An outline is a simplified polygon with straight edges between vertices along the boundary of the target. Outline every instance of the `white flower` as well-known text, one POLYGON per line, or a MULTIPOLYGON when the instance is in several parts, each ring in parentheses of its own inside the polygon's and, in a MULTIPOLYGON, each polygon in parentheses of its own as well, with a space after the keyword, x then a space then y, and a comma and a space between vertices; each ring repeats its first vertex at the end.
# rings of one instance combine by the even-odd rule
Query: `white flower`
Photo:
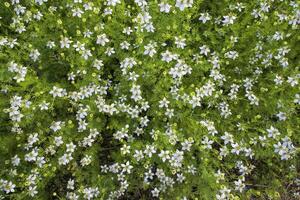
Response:
POLYGON ((53 86, 53 88, 49 93, 50 95, 51 93, 53 97, 63 97, 67 95, 67 93, 65 89, 56 87, 57 86, 53 86))
POLYGON ((38 21, 40 21, 43 16, 43 14, 42 13, 38 11, 37 13, 33 15, 33 18, 37 20, 38 21))
POLYGON ((38 60, 38 58, 40 55, 39 51, 36 49, 34 50, 32 50, 29 56, 30 56, 30 57, 34 62, 38 60))
POLYGON ((286 137, 282 139, 282 142, 278 142, 277 144, 274 144, 274 148, 275 148, 274 152, 279 154, 281 156, 281 160, 286 160, 290 159, 295 152, 295 148, 293 144, 290 139, 291 138, 286 137))
POLYGON ((159 197, 159 195, 160 191, 156 188, 154 188, 151 192, 153 197, 159 197))
POLYGON ((279 129, 277 129, 272 126, 268 129, 267 128, 268 136, 268 137, 273 138, 274 138, 274 139, 280 135, 280 132, 277 130, 279 129))
POLYGON ((43 157, 37 157, 36 162, 38 166, 38 167, 42 167, 46 162, 44 159, 46 158, 43 157))
POLYGON ((73 153, 75 150, 76 146, 77 145, 73 144, 73 142, 72 142, 68 144, 66 144, 67 152, 73 153))
POLYGON ((110 56, 115 53, 115 52, 114 48, 110 47, 108 47, 105 52, 106 55, 110 56))
POLYGON ((27 68, 17 64, 13 61, 9 63, 8 71, 13 72, 18 74, 14 77, 12 78, 15 79, 17 83, 18 83, 25 80, 25 77, 27 73, 27 68))
POLYGON ((134 1, 139 7, 144 8, 146 5, 147 7, 147 1, 145 0, 134 0, 134 1))
POLYGON ((200 54, 202 54, 206 56, 207 56, 210 51, 211 50, 207 47, 209 46, 204 45, 200 47, 199 46, 200 52, 200 54))
POLYGON ((32 197, 33 197, 38 193, 37 188, 37 186, 29 186, 28 191, 29 195, 32 197))
POLYGON ((175 43, 177 48, 179 48, 184 49, 184 48, 186 45, 185 41, 187 40, 184 38, 179 37, 175 37, 175 43))
POLYGON ((182 163, 184 158, 184 152, 182 151, 176 150, 176 152, 171 156, 170 163, 172 167, 178 168, 182 167, 182 163))
POLYGON ((206 23, 207 21, 211 20, 211 15, 210 17, 209 13, 200 13, 199 21, 202 21, 202 23, 206 23))
POLYGON ((93 67, 94 67, 98 70, 100 70, 103 65, 104 65, 102 60, 95 59, 94 64, 93 62, 93 67))
POLYGON ((12 5, 19 4, 20 2, 20 0, 11 0, 12 5))
POLYGON ((177 174, 177 180, 180 184, 181 183, 185 180, 186 177, 182 174, 177 174))
POLYGON ((70 48, 70 45, 72 41, 70 40, 66 37, 62 38, 62 40, 60 42, 61 48, 70 48))
POLYGON ((231 143, 232 148, 231 153, 233 153, 237 155, 241 154, 240 153, 241 150, 242 152, 242 147, 237 143, 231 143))
POLYGON ((144 158, 143 151, 139 150, 135 150, 135 152, 133 156, 137 161, 139 161, 143 159, 144 158))
POLYGON ((81 132, 87 129, 87 127, 88 123, 84 120, 80 119, 78 121, 78 132, 81 132))
POLYGON ((131 169, 134 167, 130 165, 129 161, 128 160, 125 164, 121 164, 122 169, 123 167, 122 172, 124 172, 130 174, 131 173, 131 169))
POLYGON ((150 120, 149 120, 147 116, 145 116, 141 118, 141 123, 140 121, 141 127, 146 127, 148 124, 150 120))
POLYGON ((104 16, 109 15, 113 14, 112 13, 112 9, 109 7, 108 7, 104 9, 104 13, 103 14, 104 16))
POLYGON ((201 142, 204 146, 205 149, 212 149, 212 147, 213 141, 211 140, 209 140, 209 138, 205 136, 203 140, 201 142))
POLYGON ((124 49, 129 50, 130 45, 131 44, 126 41, 125 41, 121 43, 120 42, 121 49, 124 49))
POLYGON ((67 192, 66 198, 69 200, 78 200, 79 198, 79 197, 76 193, 72 192, 67 192))
POLYGON ((296 104, 300 105, 300 94, 297 94, 296 93, 295 98, 293 102, 296 104))
POLYGON ((162 60, 167 62, 168 63, 172 61, 174 59, 175 59, 174 55, 170 52, 168 50, 163 53, 161 53, 162 59, 162 60))
POLYGON ((162 12, 169 13, 172 6, 167 3, 160 2, 162 3, 158 4, 160 8, 160 12, 162 12))
POLYGON ((84 10, 92 10, 93 8, 92 4, 93 6, 92 2, 88 2, 88 3, 83 4, 84 10))
POLYGON ((18 155, 15 155, 11 160, 13 161, 11 161, 13 166, 18 166, 20 163, 20 157, 19 159, 18 155))
POLYGON ((287 113, 281 112, 280 112, 277 114, 276 115, 280 121, 285 121, 287 119, 286 114, 287 113))
POLYGON ((267 2, 261 2, 260 4, 261 8, 260 8, 262 12, 269 12, 270 6, 267 2))
POLYGON ((156 42, 150 42, 150 43, 144 46, 144 55, 150 55, 148 56, 152 57, 157 53, 156 49, 155 49, 157 45, 156 42))
POLYGON ((137 81, 137 78, 140 76, 134 72, 129 72, 129 76, 128 80, 135 81, 137 81))
POLYGON ((55 144, 57 146, 61 146, 63 143, 62 136, 59 136, 54 138, 55 144))
POLYGON ((150 145, 146 145, 146 150, 145 148, 144 152, 147 156, 151 158, 152 156, 152 154, 156 153, 156 148, 154 146, 150 145))
POLYGON ((176 60, 178 61, 175 66, 170 69, 169 73, 172 77, 174 79, 180 79, 187 74, 191 74, 191 72, 192 68, 186 64, 181 60, 176 60))
POLYGON ((36 148, 34 149, 30 152, 26 154, 25 155, 25 159, 24 160, 29 162, 36 161, 36 159, 38 155, 38 151, 36 148))
POLYGON ((81 159, 80 164, 81 162, 81 166, 85 166, 90 164, 92 161, 91 159, 93 158, 89 155, 86 155, 85 157, 81 159))
POLYGON ((22 6, 18 4, 18 5, 15 6, 14 10, 18 16, 19 15, 24 14, 26 11, 26 7, 22 6))
POLYGON ((67 185, 67 189, 74 190, 74 180, 73 179, 69 179, 67 185))
POLYGON ((158 155, 162 160, 164 163, 165 161, 170 159, 170 153, 167 149, 166 151, 162 150, 161 151, 158 155))
POLYGON ((164 97, 163 99, 159 101, 159 107, 162 108, 164 108, 162 107, 168 108, 169 101, 164 97))
POLYGON ((106 35, 107 34, 100 34, 102 35, 98 35, 97 38, 96 44, 100 44, 101 46, 105 46, 105 44, 109 42, 109 40, 106 35))
POLYGON ((224 142, 225 145, 229 143, 233 143, 233 135, 228 133, 229 132, 225 132, 223 136, 221 136, 221 139, 225 141, 224 142))
POLYGON ((288 77, 288 78, 287 82, 293 87, 297 85, 298 85, 298 80, 296 78, 292 77, 288 77))
POLYGON ((65 154, 61 157, 58 159, 59 166, 60 165, 67 165, 73 158, 71 154, 69 153, 70 154, 65 154))
POLYGON ((142 99, 140 87, 141 86, 137 85, 134 84, 131 89, 132 90, 130 90, 132 94, 131 98, 135 101, 143 100, 142 99))
POLYGON ((223 187, 223 189, 219 190, 219 192, 220 193, 216 194, 216 199, 219 200, 228 200, 230 196, 230 191, 232 190, 225 188, 227 187, 223 187))
POLYGON ((175 8, 176 7, 177 7, 181 10, 179 11, 183 11, 185 8, 192 7, 193 1, 194 0, 176 0, 175 8))
POLYGON ((93 33, 94 32, 92 32, 89 30, 88 30, 83 33, 85 38, 90 38, 93 33))
POLYGON ((85 44, 81 44, 78 40, 73 46, 74 47, 76 51, 84 51, 85 49, 85 44))
POLYGON ((245 185, 242 181, 242 179, 238 179, 237 181, 234 181, 235 186, 235 190, 239 190, 237 191, 242 192, 244 190, 245 186, 245 185))
POLYGON ((92 56, 91 50, 86 49, 81 52, 83 58, 86 60, 90 57, 92 56))
POLYGON ((48 107, 50 103, 45 102, 44 100, 39 106, 41 110, 48 110, 48 107))
POLYGON ((278 40, 283 40, 283 33, 277 32, 276 31, 272 38, 273 40, 280 41, 278 40))
POLYGON ((98 188, 93 188, 89 187, 91 188, 86 188, 83 190, 84 198, 85 199, 90 200, 99 196, 99 192, 98 188))
POLYGON ((121 154, 126 155, 126 154, 130 154, 130 149, 131 147, 125 144, 120 148, 121 154))
POLYGON ((246 95, 245 95, 248 99, 249 100, 251 105, 255 105, 258 106, 259 104, 259 99, 250 91, 246 91, 246 95))
POLYGON ((130 28, 132 27, 127 27, 123 29, 122 33, 127 34, 125 35, 129 35, 134 31, 130 28))
POLYGON ((226 16, 222 17, 224 18, 222 22, 223 22, 224 26, 228 26, 229 24, 233 24, 237 17, 235 16, 226 16))
POLYGON ((36 133, 32 134, 30 134, 27 140, 28 142, 28 147, 32 147, 33 144, 39 141, 38 136, 38 134, 36 133))
POLYGON ((72 16, 75 16, 81 18, 81 16, 84 12, 79 8, 76 8, 72 9, 72 14, 73 12, 72 16))
POLYGON ((46 46, 51 49, 55 47, 56 45, 55 46, 55 42, 51 41, 48 41, 46 46))
POLYGON ((51 126, 50 125, 50 129, 51 129, 55 132, 61 129, 64 124, 64 122, 58 121, 57 122, 53 122, 51 126))
POLYGON ((276 79, 275 77, 274 81, 276 85, 281 85, 283 82, 283 80, 281 76, 277 75, 276 74, 276 79))
POLYGON ((121 0, 107 0, 106 3, 106 5, 111 6, 116 6, 116 5, 121 3, 121 0))
POLYGON ((10 181, 8 181, 1 179, 0 180, 0 188, 4 191, 5 191, 6 194, 10 193, 15 192, 15 187, 17 186, 10 181))
POLYGON ((168 118, 172 118, 174 115, 174 109, 170 109, 168 107, 165 113, 165 114, 168 118))
POLYGON ((35 0, 35 1, 38 5, 42 5, 43 3, 49 1, 47 0, 35 0))
POLYGON ((225 52, 225 57, 228 58, 235 60, 238 56, 238 52, 234 51, 230 51, 226 53, 225 52))
POLYGON ((222 115, 225 119, 226 118, 232 114, 228 104, 225 102, 223 102, 219 104, 218 107, 221 112, 221 117, 222 115))

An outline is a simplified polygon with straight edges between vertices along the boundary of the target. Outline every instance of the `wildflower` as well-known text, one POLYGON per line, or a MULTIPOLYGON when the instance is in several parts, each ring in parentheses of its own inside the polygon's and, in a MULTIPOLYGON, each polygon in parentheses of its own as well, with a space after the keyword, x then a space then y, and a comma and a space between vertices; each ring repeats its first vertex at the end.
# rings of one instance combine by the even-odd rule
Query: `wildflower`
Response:
POLYGON ((42 5, 42 4, 47 2, 49 0, 35 0, 35 1, 38 5, 42 5))
POLYGON ((186 39, 178 37, 175 37, 175 43, 177 48, 179 48, 184 49, 184 48, 186 45, 185 40, 186 42, 186 39))
POLYGON ((199 47, 200 51, 200 54, 202 54, 206 56, 207 56, 210 51, 210 50, 206 45, 202 45, 204 46, 199 47))
POLYGON ((41 110, 48 110, 49 108, 49 104, 51 104, 44 101, 39 105, 39 106, 41 110))
POLYGON ((131 44, 126 41, 125 41, 121 43, 120 42, 121 49, 124 49, 129 50, 130 45, 131 44))
POLYGON ((34 62, 38 60, 38 58, 40 55, 39 51, 36 49, 34 50, 32 50, 29 56, 30 56, 30 57, 34 62))
POLYGON ((51 129, 55 132, 61 129, 64 124, 64 122, 60 121, 56 121, 58 122, 53 122, 51 126, 50 125, 50 129, 51 129))
POLYGON ((206 23, 207 21, 211 20, 211 15, 210 17, 209 13, 200 13, 199 21, 202 21, 202 23, 206 23))
POLYGON ((274 139, 280 135, 280 132, 277 130, 279 129, 277 129, 272 126, 268 129, 267 128, 268 136, 268 137, 273 138, 274 138, 274 139))
POLYGON ((227 26, 231 24, 234 24, 234 20, 235 21, 237 17, 235 16, 226 16, 222 17, 224 18, 222 22, 223 22, 224 26, 227 26))
POLYGON ((76 9, 72 9, 72 14, 73 12, 72 16, 78 17, 81 18, 81 17, 84 12, 79 8, 74 8, 76 9))
POLYGON ((72 41, 67 38, 68 37, 66 37, 62 38, 62 40, 60 42, 61 48, 68 48, 66 49, 70 48, 70 45, 72 41))
POLYGON ((74 183, 75 185, 74 179, 69 179, 67 185, 67 189, 74 190, 74 183))
POLYGON ((192 7, 193 1, 194 0, 176 0, 175 8, 176 7, 178 7, 180 11, 183 11, 185 8, 192 7))
POLYGON ((280 121, 285 121, 287 119, 286 114, 287 113, 281 112, 280 112, 277 114, 276 115, 280 121))
POLYGON ((150 55, 148 56, 153 57, 157 52, 155 48, 156 48, 157 44, 154 42, 150 42, 149 44, 145 45, 144 49, 145 47, 144 55, 150 55))
POLYGON ((159 193, 160 191, 156 188, 154 188, 151 192, 153 197, 159 197, 159 193))
POLYGON ((106 35, 107 34, 100 34, 102 35, 98 35, 97 38, 96 44, 100 44, 101 46, 105 46, 105 44, 109 42, 109 40, 106 35))
POLYGON ((160 8, 160 12, 162 12, 169 13, 172 6, 167 3, 160 2, 162 3, 158 4, 160 8))

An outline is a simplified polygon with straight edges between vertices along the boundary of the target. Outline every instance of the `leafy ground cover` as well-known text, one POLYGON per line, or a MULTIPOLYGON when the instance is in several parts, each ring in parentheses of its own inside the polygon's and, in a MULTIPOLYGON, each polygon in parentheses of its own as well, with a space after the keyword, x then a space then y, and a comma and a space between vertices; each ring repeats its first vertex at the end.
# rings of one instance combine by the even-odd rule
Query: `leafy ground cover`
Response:
POLYGON ((0 0, 0 194, 1 199, 66 199, 70 200, 89 199, 115 199, 216 200, 280 199, 291 200, 300 198, 300 170, 299 147, 300 140, 299 39, 300 10, 298 1, 286 0, 256 0, 250 1, 214 0, 7 0, 0 0))

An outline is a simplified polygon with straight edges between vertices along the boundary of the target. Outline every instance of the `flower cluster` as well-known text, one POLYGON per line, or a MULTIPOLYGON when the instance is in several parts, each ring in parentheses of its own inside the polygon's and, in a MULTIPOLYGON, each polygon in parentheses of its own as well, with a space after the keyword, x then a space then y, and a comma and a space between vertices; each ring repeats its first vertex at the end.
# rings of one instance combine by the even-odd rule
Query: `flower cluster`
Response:
POLYGON ((0 67, 0 169, 0 199, 65 199, 69 200, 116 199, 215 199, 219 200, 240 199, 298 199, 300 195, 297 189, 299 182, 297 175, 300 139, 299 128, 300 120, 299 115, 300 103, 298 49, 300 14, 299 3, 292 0, 258 0, 238 2, 234 1, 166 0, 155 1, 137 0, 75 0, 61 1, 39 0, 1 0, 0 5, 0 59, 3 67, 0 67))

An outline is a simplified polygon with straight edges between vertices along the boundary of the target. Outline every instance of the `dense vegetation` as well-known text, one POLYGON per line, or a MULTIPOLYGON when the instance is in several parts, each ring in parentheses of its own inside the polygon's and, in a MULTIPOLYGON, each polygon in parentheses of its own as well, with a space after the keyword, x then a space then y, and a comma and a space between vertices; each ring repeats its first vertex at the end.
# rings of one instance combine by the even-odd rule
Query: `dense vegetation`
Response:
POLYGON ((300 199, 300 159, 299 155, 300 127, 299 55, 300 51, 299 34, 300 15, 299 2, 288 0, 246 0, 237 2, 231 0, 0 0, 0 199, 67 199, 71 200, 82 199, 162 199, 167 200, 286 199, 300 199))

